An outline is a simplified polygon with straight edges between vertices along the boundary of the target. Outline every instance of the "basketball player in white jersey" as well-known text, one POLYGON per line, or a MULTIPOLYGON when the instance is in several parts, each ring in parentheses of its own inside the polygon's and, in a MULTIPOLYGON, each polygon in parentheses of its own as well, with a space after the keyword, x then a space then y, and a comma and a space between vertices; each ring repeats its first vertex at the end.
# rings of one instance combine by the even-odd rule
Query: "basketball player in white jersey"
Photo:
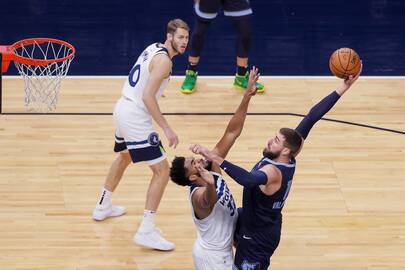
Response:
MULTIPOLYGON (((192 157, 176 157, 172 162, 172 166, 170 170, 170 176, 173 182, 183 186, 190 186, 190 200, 192 208, 192 216, 197 229, 197 238, 193 247, 193 256, 195 268, 199 270, 231 270, 233 263, 233 253, 232 248, 233 236, 238 214, 236 206, 232 195, 226 183, 221 175, 219 166, 207 162, 202 159, 196 159, 192 157)), ((259 75, 256 68, 253 68, 250 73, 248 87, 238 108, 229 123, 222 137, 216 145, 213 151, 224 158, 232 146, 241 133, 245 119, 250 99, 257 92, 256 85, 259 75)), ((189 149, 195 153, 193 144, 189 149)))
POLYGON ((149 165, 153 174, 147 193, 143 219, 138 230, 133 239, 135 243, 147 247, 160 250, 173 250, 176 245, 164 239, 154 222, 155 215, 169 178, 169 167, 164 149, 157 133, 152 125, 152 119, 161 127, 165 134, 170 146, 176 147, 179 141, 177 136, 161 113, 157 100, 161 97, 168 83, 172 67, 172 58, 178 54, 183 54, 187 47, 189 35, 189 28, 185 22, 179 19, 169 21, 167 28, 167 39, 163 44, 155 43, 149 46, 141 53, 131 71, 123 87, 121 98, 116 103, 113 116, 116 128, 114 152, 118 152, 118 156, 112 165, 106 178, 102 193, 96 207, 93 212, 93 219, 98 221, 125 214, 125 208, 113 205, 111 201, 111 195, 119 183, 125 170, 129 164, 144 161, 149 165))

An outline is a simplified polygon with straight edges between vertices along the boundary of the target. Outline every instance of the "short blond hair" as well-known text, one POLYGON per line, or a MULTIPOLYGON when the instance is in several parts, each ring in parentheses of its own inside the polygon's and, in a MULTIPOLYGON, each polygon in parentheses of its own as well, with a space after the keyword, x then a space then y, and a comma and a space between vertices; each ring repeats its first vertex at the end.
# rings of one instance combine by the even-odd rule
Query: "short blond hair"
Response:
POLYGON ((178 28, 182 28, 188 31, 189 31, 189 25, 188 27, 187 23, 180 19, 174 19, 170 21, 169 20, 167 27, 167 33, 174 34, 178 28))

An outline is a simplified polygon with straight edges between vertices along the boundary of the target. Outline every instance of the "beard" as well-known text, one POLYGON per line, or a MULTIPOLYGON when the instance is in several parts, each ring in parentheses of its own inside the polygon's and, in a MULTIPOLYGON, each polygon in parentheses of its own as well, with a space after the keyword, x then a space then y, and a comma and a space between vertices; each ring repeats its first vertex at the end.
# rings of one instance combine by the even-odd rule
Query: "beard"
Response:
POLYGON ((173 49, 176 53, 180 55, 183 54, 179 49, 179 45, 178 47, 174 42, 175 41, 171 41, 171 45, 173 49))
POLYGON ((273 160, 279 157, 281 153, 281 151, 280 151, 277 153, 271 151, 266 148, 264 148, 263 151, 263 156, 272 160, 273 160))
POLYGON ((204 168, 209 171, 213 170, 212 169, 212 161, 208 161, 207 159, 207 163, 204 168))

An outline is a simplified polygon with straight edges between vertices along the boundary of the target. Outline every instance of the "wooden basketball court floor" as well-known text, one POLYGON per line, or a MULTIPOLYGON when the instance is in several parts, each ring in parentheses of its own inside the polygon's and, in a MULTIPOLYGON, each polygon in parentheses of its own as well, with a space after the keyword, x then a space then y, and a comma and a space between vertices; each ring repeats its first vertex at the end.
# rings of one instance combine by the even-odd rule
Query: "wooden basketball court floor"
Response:
MULTIPOLYGON (((57 109, 58 115, 34 115, 12 114, 25 111, 22 81, 18 78, 4 78, 3 83, 3 113, 0 117, 0 269, 107 270, 193 269, 192 246, 196 233, 192 222, 187 190, 169 182, 158 212, 157 223, 166 237, 177 244, 174 252, 151 251, 134 245, 131 240, 137 228, 143 212, 146 191, 151 173, 146 165, 131 165, 113 197, 114 203, 126 206, 128 211, 125 216, 100 222, 91 220, 91 213, 97 200, 108 169, 115 156, 112 151, 114 130, 110 113, 120 93, 124 78, 91 78, 81 77, 64 79, 57 109)), ((284 210, 282 241, 272 258, 271 269, 285 270, 308 269, 405 269, 405 135, 394 131, 405 132, 405 78, 369 78, 363 77, 346 93, 326 117, 339 120, 389 129, 384 130, 338 122, 320 121, 311 132, 299 157, 293 186, 284 210)), ((259 159, 266 140, 282 126, 294 128, 302 118, 292 114, 306 114, 309 108, 341 82, 333 78, 309 78, 280 77, 261 79, 269 89, 265 94, 255 96, 252 100, 248 115, 243 133, 229 154, 228 159, 248 169, 259 159)), ((188 147, 189 143, 200 143, 212 148, 221 135, 230 117, 241 98, 241 93, 232 89, 232 78, 208 78, 199 78, 198 91, 192 95, 182 95, 178 90, 182 78, 172 78, 165 97, 161 99, 161 108, 169 122, 179 135, 180 143, 176 150, 167 148, 166 138, 162 138, 170 160, 176 155, 189 155, 188 147)), ((226 177, 239 207, 242 188, 226 177)))

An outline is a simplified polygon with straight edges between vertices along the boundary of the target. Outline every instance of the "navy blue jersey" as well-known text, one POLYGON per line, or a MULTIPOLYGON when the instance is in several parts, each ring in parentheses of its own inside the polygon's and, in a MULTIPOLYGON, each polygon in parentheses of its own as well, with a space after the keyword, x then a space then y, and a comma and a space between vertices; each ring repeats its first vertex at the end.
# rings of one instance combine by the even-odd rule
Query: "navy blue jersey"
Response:
POLYGON ((280 189, 277 192, 270 196, 263 193, 258 185, 252 188, 244 188, 243 193, 243 214, 241 218, 242 226, 261 228, 267 227, 281 221, 282 216, 281 212, 291 187, 296 163, 294 158, 288 163, 278 163, 268 158, 264 157, 253 167, 252 172, 258 170, 264 166, 270 164, 276 166, 281 171, 282 177, 282 181, 280 189))

